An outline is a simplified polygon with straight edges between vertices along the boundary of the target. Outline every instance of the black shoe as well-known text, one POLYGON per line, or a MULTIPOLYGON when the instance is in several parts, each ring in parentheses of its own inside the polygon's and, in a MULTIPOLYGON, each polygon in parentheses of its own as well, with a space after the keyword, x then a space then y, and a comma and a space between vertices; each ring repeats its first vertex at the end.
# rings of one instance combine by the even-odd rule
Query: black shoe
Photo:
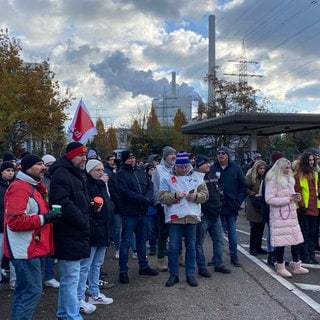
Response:
POLYGON ((158 275, 158 271, 157 271, 153 269, 148 266, 148 267, 139 270, 139 275, 157 276, 158 275))
POLYGON ((240 267, 242 266, 239 261, 237 256, 231 256, 231 264, 232 264, 236 267, 240 267))
POLYGON ((119 275, 119 282, 125 284, 129 283, 129 278, 127 273, 125 272, 120 272, 119 275))
POLYGON ((319 264, 320 262, 316 257, 311 257, 313 258, 310 258, 312 264, 319 264))
POLYGON ((212 261, 210 261, 206 264, 209 266, 214 266, 214 262, 212 261))
POLYGON ((178 276, 170 275, 170 276, 165 285, 167 287, 171 287, 175 285, 175 284, 179 282, 179 278, 178 276))
POLYGON ((205 268, 201 268, 199 269, 198 270, 198 275, 202 276, 203 277, 210 278, 212 276, 210 272, 205 268))
POLYGON ((217 272, 225 274, 230 274, 231 272, 231 270, 226 268, 223 264, 222 266, 218 267, 216 267, 215 266, 214 271, 217 272))
POLYGON ((186 281, 190 286, 194 287, 198 286, 198 283, 195 277, 196 276, 188 276, 186 277, 186 281))
POLYGON ((149 254, 151 256, 155 256, 156 254, 156 249, 150 249, 149 254))
POLYGON ((257 250, 253 249, 250 249, 249 251, 250 255, 255 256, 259 255, 258 254, 257 250))
POLYGON ((269 252, 267 260, 267 264, 274 267, 275 261, 276 263, 276 259, 274 253, 274 252, 269 252))
POLYGON ((260 254, 265 255, 269 253, 265 250, 261 248, 257 250, 257 253, 260 254))

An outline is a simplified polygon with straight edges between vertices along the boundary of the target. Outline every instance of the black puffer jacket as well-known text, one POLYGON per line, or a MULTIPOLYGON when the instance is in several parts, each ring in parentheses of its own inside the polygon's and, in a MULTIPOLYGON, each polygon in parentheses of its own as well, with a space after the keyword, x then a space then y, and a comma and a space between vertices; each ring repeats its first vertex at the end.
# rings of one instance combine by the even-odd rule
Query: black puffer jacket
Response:
POLYGON ((119 171, 116 175, 116 187, 118 192, 119 198, 119 208, 121 215, 145 215, 147 211, 148 206, 153 203, 153 186, 152 181, 148 178, 146 173, 144 169, 137 166, 132 167, 132 165, 122 164, 119 171))
POLYGON ((3 233, 4 231, 4 199, 5 193, 10 184, 14 179, 9 183, 9 182, 5 180, 0 176, 0 233, 3 233))
POLYGON ((65 156, 58 159, 49 169, 51 175, 49 201, 50 205, 54 204, 58 204, 62 206, 62 216, 58 222, 54 223, 54 246, 55 252, 54 256, 59 259, 68 260, 78 260, 89 257, 90 249, 89 245, 90 225, 90 210, 89 205, 90 201, 88 195, 87 190, 85 173, 76 167, 65 156))
POLYGON ((97 196, 102 197, 104 201, 104 204, 99 212, 94 212, 92 209, 91 219, 91 223, 90 242, 91 246, 108 246, 110 241, 111 230, 111 226, 113 217, 113 205, 107 192, 105 183, 101 180, 96 180, 91 177, 91 175, 87 174, 87 185, 89 197, 92 199, 97 196))

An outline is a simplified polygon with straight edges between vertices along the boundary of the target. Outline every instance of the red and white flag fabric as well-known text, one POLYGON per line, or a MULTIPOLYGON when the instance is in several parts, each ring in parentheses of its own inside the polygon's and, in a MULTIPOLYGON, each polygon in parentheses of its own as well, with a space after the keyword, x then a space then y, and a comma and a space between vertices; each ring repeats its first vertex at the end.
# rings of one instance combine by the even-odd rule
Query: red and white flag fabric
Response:
POLYGON ((72 140, 84 144, 86 143, 88 139, 97 134, 97 130, 82 99, 81 99, 79 103, 75 114, 71 124, 69 128, 69 133, 72 137, 72 140))

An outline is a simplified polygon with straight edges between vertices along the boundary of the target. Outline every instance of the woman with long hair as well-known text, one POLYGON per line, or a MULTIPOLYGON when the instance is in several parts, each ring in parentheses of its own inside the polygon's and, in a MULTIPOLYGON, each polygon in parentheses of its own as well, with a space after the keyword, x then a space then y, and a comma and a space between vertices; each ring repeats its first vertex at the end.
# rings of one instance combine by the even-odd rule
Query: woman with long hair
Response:
POLYGON ((259 198, 261 201, 261 189, 267 164, 262 160, 257 160, 254 164, 252 168, 248 172, 246 176, 247 188, 248 197, 247 198, 247 202, 246 215, 247 219, 250 223, 250 249, 249 251, 251 255, 256 256, 259 254, 267 254, 267 251, 261 248, 262 240, 265 224, 262 217, 261 208, 256 205, 255 202, 259 203, 259 198))
POLYGON ((267 173, 265 179, 265 183, 266 187, 265 192, 265 199, 270 207, 270 223, 271 243, 275 248, 276 261, 275 265, 277 273, 284 277, 290 277, 294 274, 300 274, 309 273, 308 269, 302 267, 299 255, 299 245, 304 241, 297 217, 296 202, 301 201, 301 195, 295 193, 294 187, 295 183, 291 170, 291 164, 289 160, 285 158, 280 158, 267 173), (289 263, 291 271, 290 273, 286 268, 283 260, 284 256, 284 251, 286 246, 291 246, 292 261, 289 263))
POLYGON ((310 263, 319 264, 319 260, 315 256, 315 245, 316 241, 315 239, 317 218, 319 214, 320 200, 318 199, 320 190, 319 178, 314 154, 305 151, 300 157, 299 168, 294 176, 295 180, 295 191, 301 194, 302 198, 298 203, 299 206, 298 211, 298 219, 302 233, 305 241, 300 246, 300 255, 303 263, 310 263))

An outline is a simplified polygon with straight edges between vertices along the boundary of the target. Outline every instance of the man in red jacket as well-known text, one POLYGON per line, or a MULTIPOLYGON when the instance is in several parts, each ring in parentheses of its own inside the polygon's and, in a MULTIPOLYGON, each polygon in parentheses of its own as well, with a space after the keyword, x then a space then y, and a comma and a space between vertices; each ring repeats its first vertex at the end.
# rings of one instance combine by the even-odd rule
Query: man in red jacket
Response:
POLYGON ((5 254, 12 262, 15 268, 17 278, 13 297, 12 312, 12 319, 31 319, 42 292, 42 279, 41 258, 49 254, 53 254, 53 245, 52 226, 50 223, 59 218, 59 213, 53 212, 49 212, 48 204, 46 200, 46 187, 41 181, 44 175, 45 166, 41 158, 30 153, 21 160, 21 171, 18 172, 16 180, 11 184, 7 190, 4 201, 5 212, 4 217, 4 250, 5 254))

